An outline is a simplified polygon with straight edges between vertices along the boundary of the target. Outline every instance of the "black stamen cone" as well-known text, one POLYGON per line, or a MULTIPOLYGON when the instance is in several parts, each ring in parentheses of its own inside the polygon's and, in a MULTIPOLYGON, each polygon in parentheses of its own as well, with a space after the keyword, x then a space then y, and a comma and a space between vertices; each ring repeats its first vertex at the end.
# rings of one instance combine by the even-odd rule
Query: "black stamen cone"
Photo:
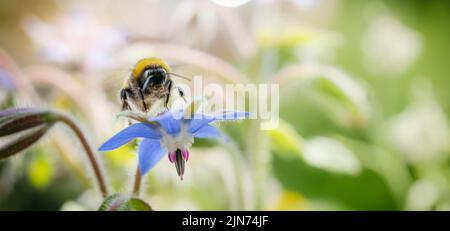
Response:
POLYGON ((176 151, 176 157, 175 164, 177 172, 181 179, 183 179, 185 165, 185 161, 182 156, 181 151, 182 150, 178 149, 176 151))

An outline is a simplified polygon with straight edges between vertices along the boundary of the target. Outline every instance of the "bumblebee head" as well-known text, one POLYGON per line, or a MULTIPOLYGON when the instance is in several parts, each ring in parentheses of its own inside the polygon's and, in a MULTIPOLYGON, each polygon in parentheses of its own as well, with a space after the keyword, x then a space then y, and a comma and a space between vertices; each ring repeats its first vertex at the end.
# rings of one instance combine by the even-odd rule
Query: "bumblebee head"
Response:
POLYGON ((158 87, 166 83, 170 69, 167 63, 160 59, 156 58, 146 58, 137 62, 135 66, 132 71, 132 77, 135 78, 140 88, 144 90, 150 87, 158 87))

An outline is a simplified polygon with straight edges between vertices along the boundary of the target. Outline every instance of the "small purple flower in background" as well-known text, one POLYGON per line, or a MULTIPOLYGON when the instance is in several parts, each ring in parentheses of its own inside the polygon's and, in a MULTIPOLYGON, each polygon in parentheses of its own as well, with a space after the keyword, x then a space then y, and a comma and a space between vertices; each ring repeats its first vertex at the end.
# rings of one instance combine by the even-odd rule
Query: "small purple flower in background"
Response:
POLYGON ((5 70, 0 67, 0 89, 8 91, 12 91, 16 88, 13 78, 8 71, 5 70))
POLYGON ((193 145, 194 138, 224 138, 224 135, 216 128, 209 123, 219 120, 235 120, 244 118, 249 114, 246 112, 227 112, 213 116, 201 114, 196 114, 190 115, 183 110, 173 112, 169 111, 157 117, 149 118, 145 121, 131 125, 118 133, 103 144, 98 151, 108 151, 113 150, 127 143, 136 138, 143 138, 139 145, 138 150, 139 168, 141 175, 146 174, 155 164, 159 162, 164 155, 168 153, 168 157, 170 162, 175 164, 178 175, 183 179, 185 163, 189 158, 189 148, 193 145), (185 115, 188 114, 190 118, 185 115))
POLYGON ((16 87, 12 76, 5 70, 0 67, 0 104, 1 104, 6 100, 8 95, 15 90, 16 87))

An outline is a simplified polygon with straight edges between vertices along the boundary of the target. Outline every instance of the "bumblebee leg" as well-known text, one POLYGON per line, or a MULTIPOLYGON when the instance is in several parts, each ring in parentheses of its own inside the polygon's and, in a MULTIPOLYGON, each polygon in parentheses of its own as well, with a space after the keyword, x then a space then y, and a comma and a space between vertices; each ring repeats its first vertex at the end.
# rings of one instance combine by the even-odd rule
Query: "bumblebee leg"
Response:
POLYGON ((171 93, 173 83, 172 80, 169 79, 167 82, 168 87, 168 91, 167 95, 165 99, 164 106, 167 110, 168 108, 169 110, 168 105, 171 93))
POLYGON ((122 111, 129 110, 131 110, 130 104, 129 106, 127 99, 128 99, 128 94, 130 94, 130 89, 126 88, 122 89, 121 89, 120 93, 120 97, 122 104, 122 111))
POLYGON ((146 113, 148 111, 147 104, 145 102, 144 96, 141 89, 139 89, 139 94, 143 104, 143 107, 146 113))
MULTIPOLYGON (((121 89, 120 93, 120 97, 122 104, 122 111, 131 110, 130 104, 129 106, 127 99, 128 99, 128 94, 130 94, 130 89, 126 88, 125 89, 121 89)), ((130 125, 132 124, 131 120, 128 120, 128 124, 130 125)))

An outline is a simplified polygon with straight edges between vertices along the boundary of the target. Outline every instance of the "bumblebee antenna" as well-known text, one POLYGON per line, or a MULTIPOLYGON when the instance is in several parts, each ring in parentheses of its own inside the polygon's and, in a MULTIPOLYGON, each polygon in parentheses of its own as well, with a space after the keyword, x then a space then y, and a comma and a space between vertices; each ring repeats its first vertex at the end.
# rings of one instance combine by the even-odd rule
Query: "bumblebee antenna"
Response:
POLYGON ((191 81, 191 78, 175 73, 170 73, 172 72, 168 73, 168 74, 173 75, 180 78, 190 81, 191 81))

